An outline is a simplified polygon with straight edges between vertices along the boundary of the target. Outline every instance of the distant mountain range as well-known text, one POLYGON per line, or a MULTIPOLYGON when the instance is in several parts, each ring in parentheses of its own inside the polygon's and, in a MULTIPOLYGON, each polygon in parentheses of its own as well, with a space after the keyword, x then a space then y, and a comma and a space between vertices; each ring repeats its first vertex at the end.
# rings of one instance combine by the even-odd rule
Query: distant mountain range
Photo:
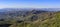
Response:
MULTIPOLYGON (((9 27, 13 26, 11 27, 15 27, 16 24, 16 27, 25 27, 23 26, 28 27, 60 27, 60 8, 2 8, 4 9, 0 9, 0 25, 8 24, 8 25, 11 24, 11 26, 9 26, 9 27)), ((7 25, 4 26, 2 27, 4 27, 7 25)))
POLYGON ((39 10, 50 11, 60 11, 60 8, 2 8, 4 9, 0 9, 0 12, 11 11, 30 11, 36 9, 34 10, 39 10))
POLYGON ((2 8, 4 9, 0 9, 0 19, 7 19, 8 18, 9 19, 14 18, 12 19, 17 19, 15 18, 19 19, 18 17, 20 17, 20 20, 23 19, 24 19, 24 17, 29 16, 32 14, 32 15, 35 14, 46 13, 46 12, 50 13, 51 12, 55 12, 60 11, 60 8, 2 8), (22 15, 23 17, 21 18, 22 15))

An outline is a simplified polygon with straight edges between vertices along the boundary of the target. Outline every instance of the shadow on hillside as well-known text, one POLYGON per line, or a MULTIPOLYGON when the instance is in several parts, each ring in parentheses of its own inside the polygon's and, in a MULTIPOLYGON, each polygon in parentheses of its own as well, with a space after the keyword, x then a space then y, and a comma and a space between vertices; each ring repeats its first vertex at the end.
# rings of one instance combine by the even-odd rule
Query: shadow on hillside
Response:
POLYGON ((12 24, 1 24, 0 27, 8 27, 12 24))

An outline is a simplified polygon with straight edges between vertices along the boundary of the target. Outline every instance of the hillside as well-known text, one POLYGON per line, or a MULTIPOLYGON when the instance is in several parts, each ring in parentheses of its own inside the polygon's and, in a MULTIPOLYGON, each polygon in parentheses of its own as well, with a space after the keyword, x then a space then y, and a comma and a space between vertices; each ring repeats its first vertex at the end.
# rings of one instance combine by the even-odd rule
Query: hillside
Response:
MULTIPOLYGON (((27 16, 25 20, 23 21, 25 22, 21 22, 20 24, 17 24, 17 27, 60 27, 59 24, 60 26, 60 12, 55 12, 51 13, 47 12, 49 13, 44 13, 36 14, 35 16, 35 14, 27 16), (36 16, 37 16, 37 17, 36 18, 36 16)), ((11 27, 14 27, 14 25, 11 25, 11 27)))
POLYGON ((6 11, 0 11, 0 25, 2 25, 0 27, 2 27, 2 26, 5 27, 9 26, 10 27, 60 27, 59 24, 60 26, 60 11, 51 11, 41 10, 37 10, 35 9, 31 10, 27 11, 29 10, 23 11, 25 10, 19 10, 21 9, 17 10, 13 9, 14 10, 6 11))

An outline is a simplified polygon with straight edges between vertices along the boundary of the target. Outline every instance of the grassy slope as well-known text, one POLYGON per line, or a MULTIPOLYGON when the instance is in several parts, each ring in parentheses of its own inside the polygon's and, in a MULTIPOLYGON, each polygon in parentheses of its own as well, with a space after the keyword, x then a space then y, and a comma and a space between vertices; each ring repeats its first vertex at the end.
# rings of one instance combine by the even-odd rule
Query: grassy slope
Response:
MULTIPOLYGON (((24 23, 25 27, 60 27, 60 12, 57 12, 53 18, 51 19, 47 19, 43 21, 42 22, 38 20, 36 23, 34 22, 30 24, 25 24, 24 23)), ((49 17, 48 16, 48 18, 49 18, 49 17)))
MULTIPOLYGON (((13 25, 9 26, 10 27, 60 27, 60 12, 57 12, 50 17, 50 15, 46 13, 47 14, 44 13, 36 15, 36 17, 37 15, 39 19, 35 21, 28 23, 24 22, 20 23, 16 23, 16 20, 11 20, 10 22, 6 21, 11 24, 13 25), (42 19, 43 19, 43 20, 42 21, 42 19)), ((30 20, 28 19, 36 14, 30 14, 29 16, 23 17, 27 19, 25 20, 30 20)), ((0 24, 4 24, 5 22, 4 20, 3 23, 0 21, 0 24)))

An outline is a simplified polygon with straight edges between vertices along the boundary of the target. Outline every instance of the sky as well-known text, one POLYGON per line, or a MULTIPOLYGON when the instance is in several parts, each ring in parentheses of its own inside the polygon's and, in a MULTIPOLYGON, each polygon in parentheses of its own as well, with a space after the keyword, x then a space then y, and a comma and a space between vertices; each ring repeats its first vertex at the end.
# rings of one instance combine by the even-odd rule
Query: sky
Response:
POLYGON ((0 0, 0 8, 60 8, 60 0, 0 0))

